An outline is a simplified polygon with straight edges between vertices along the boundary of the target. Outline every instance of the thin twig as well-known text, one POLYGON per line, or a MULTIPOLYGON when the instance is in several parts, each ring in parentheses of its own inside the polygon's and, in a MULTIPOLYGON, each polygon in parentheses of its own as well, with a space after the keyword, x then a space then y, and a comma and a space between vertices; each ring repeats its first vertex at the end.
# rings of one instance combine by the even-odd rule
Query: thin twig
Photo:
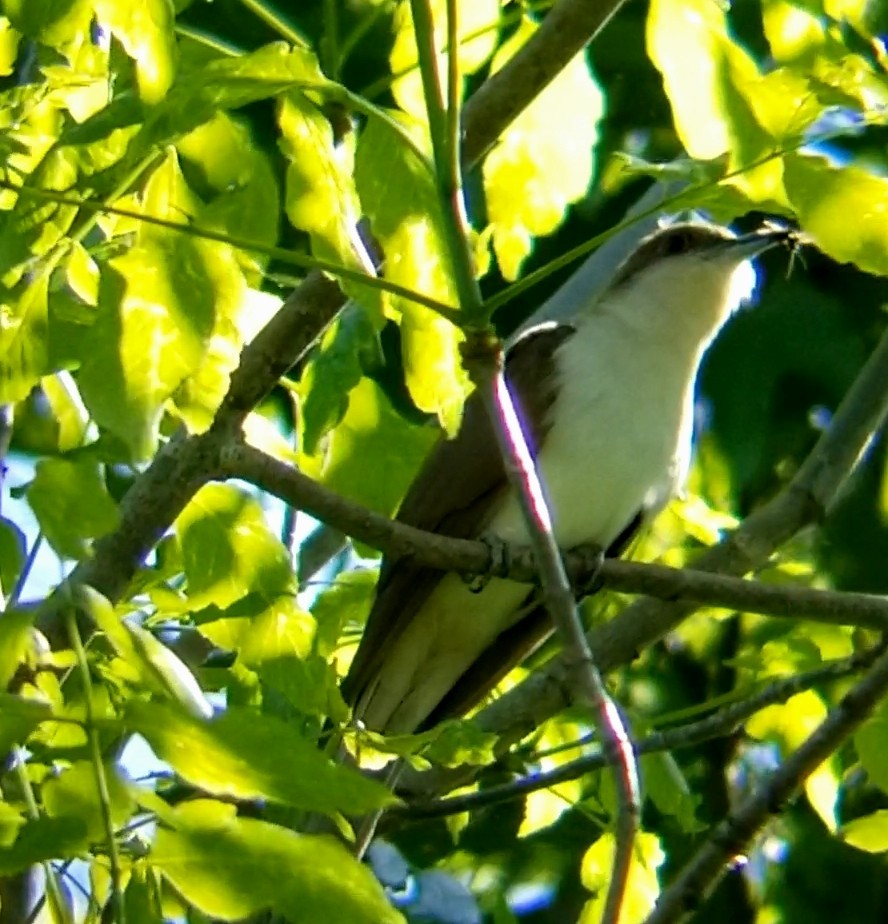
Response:
MULTIPOLYGON (((635 742, 636 755, 640 755, 670 751, 695 746, 713 739, 733 734, 750 716, 766 707, 784 703, 795 695, 828 681, 848 676, 869 667, 885 649, 881 645, 846 658, 838 659, 806 672, 777 679, 742 699, 724 706, 702 719, 669 729, 655 732, 635 742)), ((420 819, 447 816, 480 809, 489 805, 525 796, 537 791, 580 778, 590 772, 603 769, 608 763, 600 748, 591 753, 544 772, 531 773, 507 783, 487 787, 480 791, 434 800, 414 800, 388 808, 387 815, 420 819)))
POLYGON ((737 807, 720 823, 674 881, 661 895, 645 924, 675 924, 690 914, 690 905, 699 906, 700 900, 710 893, 730 866, 730 859, 743 851, 755 835, 778 809, 784 806, 816 768, 845 740, 858 728, 888 691, 888 654, 883 654, 864 678, 849 691, 810 736, 737 807))
POLYGON ((544 602, 554 624, 565 663, 569 666, 569 683, 572 699, 588 708, 601 737, 607 761, 614 774, 618 805, 615 827, 615 852, 601 924, 617 924, 627 885, 640 812, 639 784, 632 743, 618 709, 609 695, 584 633, 575 597, 566 573, 554 535, 550 516, 530 453, 523 438, 517 415, 502 374, 499 370, 491 382, 476 382, 494 425, 511 487, 518 497, 539 572, 544 602))
POLYGON ((110 865, 112 901, 118 924, 126 924, 126 910, 123 899, 121 863, 112 819, 110 794, 93 707, 93 692, 89 665, 72 606, 64 611, 72 649, 75 655, 83 687, 85 716, 84 726, 88 741, 110 865))

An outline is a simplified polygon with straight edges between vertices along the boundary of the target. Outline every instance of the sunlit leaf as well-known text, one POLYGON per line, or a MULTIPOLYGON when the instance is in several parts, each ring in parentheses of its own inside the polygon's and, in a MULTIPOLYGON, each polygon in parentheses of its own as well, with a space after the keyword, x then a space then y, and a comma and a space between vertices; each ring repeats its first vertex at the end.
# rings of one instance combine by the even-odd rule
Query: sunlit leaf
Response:
MULTIPOLYGON (((87 834, 91 841, 98 842, 106 841, 105 820, 94 767, 89 761, 76 761, 44 783, 42 790, 43 804, 49 817, 57 819, 77 819, 86 824, 87 834)), ((103 769, 108 798, 107 807, 114 825, 124 824, 135 807, 126 782, 119 775, 114 763, 106 763, 103 769)))
POLYGON ((882 809, 867 815, 852 820, 842 826, 839 833, 844 841, 861 850, 871 853, 880 853, 888 851, 888 810, 882 809))
MULTIPOLYGON (((827 716, 827 709, 821 698, 813 691, 809 690, 793 697, 784 704, 765 708, 752 717, 746 724, 746 731, 750 736, 760 739, 775 738, 783 744, 787 751, 796 750, 827 716)), ((819 765, 805 780, 805 792, 811 805, 829 829, 834 831, 837 825, 836 812, 839 784, 839 777, 836 757, 832 756, 819 765)))
MULTIPOLYGON (((256 145, 247 124, 227 112, 218 112, 215 116, 176 141, 176 150, 193 186, 203 200, 199 220, 201 225, 229 233, 234 238, 272 245, 278 240, 280 188, 275 165, 269 153, 256 145)), ((248 253, 236 251, 234 257, 250 285, 260 286, 268 258, 258 252, 248 253)), ((237 319, 244 340, 250 339, 256 328, 263 326, 268 314, 254 304, 237 319)))
POLYGON ((8 753, 12 746, 24 742, 40 723, 52 717, 52 709, 48 702, 24 696, 7 693, 0 693, 0 744, 3 748, 4 753, 8 753))
POLYGON ((329 813, 337 812, 362 813, 391 803, 394 798, 384 785, 364 777, 352 767, 337 765, 320 751, 315 741, 304 739, 291 725, 267 715, 232 707, 206 723, 164 704, 132 701, 127 710, 127 726, 144 736, 159 758, 166 761, 187 781, 210 793, 242 799, 264 798, 303 809, 329 813))
MULTIPOLYGON (((439 203, 432 175, 398 134, 380 119, 370 119, 359 141, 356 162, 356 179, 364 212, 370 218, 373 232, 387 256, 385 278, 450 305, 457 303, 442 229, 439 203)), ((457 428, 467 387, 467 378, 462 366, 458 348, 463 336, 458 329, 429 309, 398 297, 386 299, 400 318, 405 377, 413 401, 420 409, 437 415, 445 428, 452 432, 457 428)), ((429 144, 420 126, 401 118, 402 124, 424 149, 429 144)))
POLYGON ((224 608, 253 591, 269 599, 292 590, 293 578, 289 555, 279 540, 268 527, 263 511, 257 502, 244 492, 228 485, 210 484, 200 489, 176 521, 175 528, 180 541, 191 607, 198 608, 213 604, 224 608))
POLYGON ((30 38, 35 38, 50 46, 61 44, 77 36, 88 29, 90 19, 93 14, 93 0, 13 0, 4 0, 3 7, 5 13, 11 20, 14 26, 30 38))
POLYGON ((665 88, 671 102, 677 131, 687 151, 694 157, 705 160, 720 156, 733 147, 739 123, 753 124, 744 95, 738 91, 737 84, 754 81, 759 74, 755 62, 729 35, 725 8, 705 0, 654 0, 650 7, 647 26, 647 43, 650 56, 663 75, 665 88))
MULTIPOLYGON (((290 223, 310 234, 313 254, 318 258, 347 266, 355 270, 368 272, 358 255, 364 249, 356 229, 361 210, 353 175, 354 146, 351 138, 336 144, 331 123, 315 104, 297 92, 284 96, 279 109, 278 120, 282 135, 280 146, 288 162, 286 181, 286 210, 290 223)), ((350 281, 340 283, 345 293, 378 316, 381 308, 379 291, 350 281)))
POLYGON ((16 670, 24 659, 29 647, 32 626, 34 621, 34 613, 24 610, 7 610, 0 621, 0 688, 6 689, 16 670))
POLYGON ((19 32, 13 28, 8 18, 0 16, 0 76, 7 76, 12 73, 18 52, 21 36, 19 32))
POLYGON ((131 636, 134 650, 164 692, 190 714, 199 718, 211 718, 214 710, 203 693, 194 675, 178 656, 146 630, 137 624, 123 623, 131 636))
POLYGON ((233 57, 225 56, 179 72, 176 81, 159 104, 152 109, 137 140, 136 152, 147 152, 158 144, 174 140, 214 117, 218 111, 238 108, 254 101, 271 97, 299 83, 322 85, 328 83, 319 70, 315 56, 308 50, 278 42, 261 48, 251 53, 233 57))
POLYGON ((95 13, 99 22, 110 30, 135 62, 136 84, 140 98, 148 105, 156 103, 163 97, 173 80, 175 65, 175 42, 173 28, 173 10, 167 0, 143 0, 135 4, 121 3, 117 0, 96 0, 95 13))
POLYGON ((236 817, 234 807, 202 800, 181 805, 175 813, 175 829, 160 827, 151 852, 151 862, 188 902, 213 918, 228 921, 241 920, 264 909, 275 910, 293 924, 340 920, 356 924, 396 924, 403 919, 388 903, 372 873, 330 836, 301 835, 263 821, 236 817))
MULTIPOLYGON (((525 810, 519 830, 519 837, 526 837, 553 824, 566 812, 579 802, 583 791, 583 782, 580 777, 529 794, 525 801, 525 810)), ((567 762, 578 758, 582 752, 582 747, 565 747, 583 736, 583 731, 577 724, 558 720, 553 720, 546 723, 536 745, 540 751, 553 751, 538 761, 539 770, 543 772, 553 770, 567 762)))
POLYGON ((888 179, 853 165, 838 167, 825 158, 796 155, 786 157, 785 175, 787 191, 797 212, 802 229, 810 235, 818 248, 839 262, 852 262, 865 271, 881 275, 888 275, 888 223, 884 220, 888 209, 888 179), (846 220, 849 215, 855 216, 853 221, 846 220))
MULTIPOLYGON (((508 281, 517 278, 522 263, 531 251, 534 237, 552 233, 563 220, 567 207, 585 195, 593 174, 599 122, 604 112, 604 95, 590 71, 584 52, 580 52, 509 126, 482 165, 488 216, 493 228, 493 245, 502 274, 508 281), (567 123, 571 131, 562 131, 567 123)), ((492 72, 501 69, 536 31, 537 27, 529 18, 524 18, 516 32, 498 49, 491 66, 492 72)))
MULTIPOLYGON (((461 75, 475 73, 493 53, 497 41, 500 10, 498 0, 462 0, 456 3, 459 42, 457 60, 461 75)), ((417 63, 416 41, 410 3, 401 1, 396 12, 394 23, 395 39, 390 56, 390 66, 395 78, 392 85, 392 91, 400 107, 405 111, 421 118, 426 114, 422 82, 417 63)), ((447 38, 447 5, 444 0, 435 0, 430 4, 434 25, 434 40, 438 70, 442 84, 446 86, 448 69, 447 38)))
POLYGON ((396 509, 409 483, 436 436, 434 428, 411 425, 393 410, 381 389, 371 380, 364 378, 350 394, 348 410, 340 424, 329 435, 328 446, 321 478, 328 487, 379 512, 390 514, 396 509), (367 458, 376 460, 372 467, 367 465, 367 458))
MULTIPOLYGON (((625 895, 620 915, 621 924, 641 924, 653 908, 660 891, 657 871, 666 858, 656 834, 640 831, 635 840, 625 895)), ((598 924, 601 920, 613 867, 615 842, 613 834, 606 832, 588 849, 582 860, 581 877, 584 887, 594 893, 594 897, 586 903, 579 919, 580 924, 598 924)))
POLYGON ((52 458, 41 460, 36 467, 35 477, 27 489, 27 497, 45 537, 57 552, 64 557, 78 559, 86 553, 88 541, 110 532, 119 521, 117 506, 108 492, 98 463, 86 457, 76 459, 52 458))
POLYGON ((163 404, 190 374, 197 370, 206 353, 213 320, 212 291, 207 284, 206 275, 191 247, 180 247, 169 239, 142 245, 111 261, 102 278, 99 318, 86 338, 84 362, 77 379, 84 399, 95 421, 124 440, 137 460, 154 452, 163 404))
POLYGON ((0 326, 0 403, 8 404, 25 398, 43 375, 50 371, 48 308, 47 301, 49 274, 41 271, 33 277, 25 279, 13 290, 5 292, 0 298, 0 314, 3 322, 0 326))

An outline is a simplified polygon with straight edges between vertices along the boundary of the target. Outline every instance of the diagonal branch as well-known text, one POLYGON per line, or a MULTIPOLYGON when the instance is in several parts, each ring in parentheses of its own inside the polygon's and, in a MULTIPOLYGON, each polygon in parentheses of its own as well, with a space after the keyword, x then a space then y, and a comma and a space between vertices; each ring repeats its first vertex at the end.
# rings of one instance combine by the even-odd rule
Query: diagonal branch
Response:
POLYGON ((646 924, 673 924, 684 919, 717 884, 730 866, 730 859, 745 850, 752 839, 779 807, 785 805, 814 770, 848 738, 869 715, 888 691, 888 654, 883 654, 864 678, 850 690, 811 735, 748 797, 718 824, 706 841, 659 899, 646 924))
MULTIPOLYGON (((344 304, 345 298, 333 280, 314 272, 294 290, 271 321, 244 350, 212 430, 197 437, 178 437, 170 442, 139 477, 122 502, 120 527, 95 543, 92 559, 75 567, 68 582, 89 584, 111 599, 120 599, 135 571, 200 486, 215 475, 218 456, 230 433, 274 386, 281 374, 299 361, 322 334, 344 304)), ((477 164, 502 131, 593 36, 620 6, 624 0, 559 0, 548 13, 535 36, 505 66, 466 103, 463 113, 463 158, 468 167, 477 164)), ((54 623, 54 602, 44 610, 44 626, 54 623)))
MULTIPOLYGON (((731 735, 753 714, 767 707, 784 703, 797 694, 829 681, 858 673, 870 666, 886 650, 884 644, 845 658, 839 659, 803 673, 777 679, 742 699, 717 710, 704 718, 676 727, 654 732, 636 741, 634 745, 637 755, 665 752, 695 746, 715 738, 731 735)), ((544 772, 531 773, 510 782, 488 786, 482 790, 435 800, 416 799, 391 808, 387 815, 407 817, 412 820, 447 816, 472 811, 558 785, 606 767, 608 761, 600 748, 591 753, 544 772)))

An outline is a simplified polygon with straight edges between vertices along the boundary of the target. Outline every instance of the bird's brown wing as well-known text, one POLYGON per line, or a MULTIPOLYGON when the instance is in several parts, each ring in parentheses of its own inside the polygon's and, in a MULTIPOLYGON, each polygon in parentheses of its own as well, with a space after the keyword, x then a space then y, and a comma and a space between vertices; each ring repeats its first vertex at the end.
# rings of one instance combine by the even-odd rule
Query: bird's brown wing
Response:
MULTIPOLYGON (((476 394, 466 401, 461 429, 454 440, 440 440, 433 449, 401 504, 397 519, 409 525, 451 537, 478 538, 507 485, 506 477, 496 439, 484 407, 476 394)), ((387 558, 383 560, 375 599, 362 639, 342 687, 343 698, 353 707, 384 665, 387 650, 404 630, 442 577, 442 572, 419 565, 409 557, 387 558)), ((550 324, 531 330, 514 344, 506 357, 506 379, 520 415, 525 435, 533 455, 547 431, 548 411, 554 401, 556 384, 554 358, 557 348, 575 332, 568 324, 550 324)))
MULTIPOLYGON (((419 731, 432 727, 444 720, 462 715, 479 703, 505 676, 508 672, 531 654, 550 636, 554 628, 551 617, 541 599, 540 591, 536 591, 528 602, 526 614, 516 623, 498 635, 492 644, 481 653, 424 721, 419 731)), ((622 554, 637 534, 645 519, 645 511, 640 511, 606 550, 606 556, 616 558, 622 554)))

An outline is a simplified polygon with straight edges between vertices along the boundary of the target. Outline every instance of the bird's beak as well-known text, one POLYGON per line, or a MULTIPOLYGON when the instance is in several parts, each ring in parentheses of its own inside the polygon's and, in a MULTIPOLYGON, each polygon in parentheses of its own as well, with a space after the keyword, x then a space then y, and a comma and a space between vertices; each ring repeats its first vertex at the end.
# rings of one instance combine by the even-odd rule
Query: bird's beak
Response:
POLYGON ((798 243, 798 232, 788 227, 776 227, 772 225, 767 225, 755 231, 726 240, 725 244, 732 256, 745 259, 754 257, 776 246, 785 245, 792 247, 798 243))

